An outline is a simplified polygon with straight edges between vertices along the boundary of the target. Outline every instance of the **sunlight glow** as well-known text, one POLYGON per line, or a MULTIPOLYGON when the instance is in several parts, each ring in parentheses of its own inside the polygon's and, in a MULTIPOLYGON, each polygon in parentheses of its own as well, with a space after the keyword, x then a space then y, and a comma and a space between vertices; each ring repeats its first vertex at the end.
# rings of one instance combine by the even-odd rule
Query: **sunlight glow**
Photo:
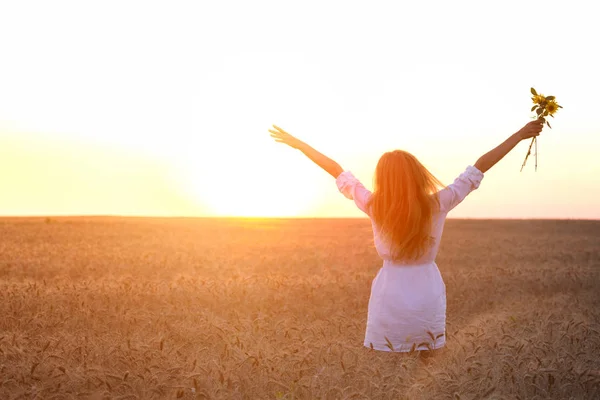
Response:
POLYGON ((457 217, 526 218, 599 218, 600 162, 593 150, 600 147, 600 122, 593 109, 600 86, 600 60, 592 50, 600 33, 592 3, 548 1, 541 8, 536 2, 506 1, 498 4, 464 1, 381 2, 363 3, 306 1, 301 5, 272 1, 181 2, 105 1, 99 3, 61 0, 50 2, 0 2, 0 106, 0 167, 11 176, 1 180, 0 214, 71 212, 101 214, 295 216, 320 217, 363 216, 337 190, 333 179, 296 151, 274 144, 266 132, 273 122, 327 155, 370 184, 375 165, 382 152, 398 148, 412 152, 445 183, 449 183, 470 164, 530 120, 529 87, 556 95, 564 107, 539 139, 539 172, 530 168, 518 173, 527 145, 521 144, 488 173, 478 192, 452 214, 457 217), (556 32, 536 41, 541 25, 556 32), (51 187, 69 189, 65 197, 51 187))
POLYGON ((291 162, 280 168, 269 164, 270 152, 285 150, 280 146, 276 148, 270 143, 265 146, 260 140, 258 144, 251 144, 233 149, 228 149, 226 158, 217 156, 186 160, 180 173, 183 178, 182 184, 189 195, 206 206, 210 215, 217 216, 282 217, 288 216, 297 217, 308 211, 312 203, 318 199, 315 186, 306 185, 299 187, 289 176, 301 176, 308 165, 301 159, 299 154, 294 154, 297 162, 291 162), (209 174, 204 172, 208 170, 213 172, 209 174))
MULTIPOLYGON (((290 198, 287 194, 295 189, 289 185, 275 183, 248 179, 248 175, 239 175, 232 171, 223 171, 222 173, 211 178, 204 180, 202 185, 195 185, 191 182, 189 190, 192 196, 206 205, 209 214, 213 216, 238 216, 261 217, 296 217, 302 215, 307 209, 311 202, 315 200, 315 193, 308 190, 290 198), (224 184, 219 181, 227 179, 228 183, 224 184)), ((250 169, 250 173, 256 172, 250 169)))

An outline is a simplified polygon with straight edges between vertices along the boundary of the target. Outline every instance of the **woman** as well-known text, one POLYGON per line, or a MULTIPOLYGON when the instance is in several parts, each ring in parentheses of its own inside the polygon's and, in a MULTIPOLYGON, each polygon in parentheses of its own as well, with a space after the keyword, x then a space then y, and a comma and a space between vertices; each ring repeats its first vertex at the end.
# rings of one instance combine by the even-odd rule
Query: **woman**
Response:
POLYGON ((350 172, 346 171, 337 163, 275 125, 269 131, 274 139, 301 151, 310 159, 334 177, 339 191, 355 202, 356 206, 368 215, 372 225, 376 250, 384 262, 372 284, 364 345, 375 350, 408 352, 437 349, 445 345, 446 293, 445 286, 435 261, 447 213, 455 207, 472 191, 478 188, 485 172, 500 160, 522 140, 538 136, 544 124, 538 120, 527 124, 497 147, 480 157, 473 166, 469 166, 451 185, 445 187, 410 153, 400 150, 385 153, 378 162, 375 173, 375 187, 373 193, 366 189, 350 172))

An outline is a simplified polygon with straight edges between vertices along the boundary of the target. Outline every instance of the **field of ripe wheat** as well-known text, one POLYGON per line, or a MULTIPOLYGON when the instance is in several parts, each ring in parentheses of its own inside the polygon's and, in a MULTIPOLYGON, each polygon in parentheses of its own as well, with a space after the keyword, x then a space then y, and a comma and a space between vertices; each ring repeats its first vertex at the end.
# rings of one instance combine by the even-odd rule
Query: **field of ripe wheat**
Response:
POLYGON ((0 219, 0 399, 149 399, 158 398, 207 399, 367 399, 600 398, 600 221, 448 221, 437 262, 447 285, 448 308, 447 345, 431 358, 415 354, 381 353, 362 347, 370 285, 381 263, 372 246, 370 226, 366 219, 302 220, 102 218, 0 219))

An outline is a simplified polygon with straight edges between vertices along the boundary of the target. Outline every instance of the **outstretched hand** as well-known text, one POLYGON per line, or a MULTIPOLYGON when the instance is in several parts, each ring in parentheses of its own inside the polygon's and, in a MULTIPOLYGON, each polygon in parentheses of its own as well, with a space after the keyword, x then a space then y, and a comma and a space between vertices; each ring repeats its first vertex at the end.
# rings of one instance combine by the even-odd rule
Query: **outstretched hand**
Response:
POLYGON ((283 143, 291 147, 299 150, 312 161, 322 168, 332 176, 336 178, 344 171, 338 163, 316 150, 312 147, 304 142, 291 135, 282 129, 275 125, 273 125, 273 129, 269 129, 271 136, 276 142, 283 143))
POLYGON ((286 144, 295 149, 299 149, 303 142, 285 131, 274 124, 273 127, 275 129, 269 129, 270 135, 277 142, 286 144))
POLYGON ((538 136, 542 130, 544 124, 544 120, 538 119, 530 122, 518 131, 519 137, 522 139, 526 139, 538 136))

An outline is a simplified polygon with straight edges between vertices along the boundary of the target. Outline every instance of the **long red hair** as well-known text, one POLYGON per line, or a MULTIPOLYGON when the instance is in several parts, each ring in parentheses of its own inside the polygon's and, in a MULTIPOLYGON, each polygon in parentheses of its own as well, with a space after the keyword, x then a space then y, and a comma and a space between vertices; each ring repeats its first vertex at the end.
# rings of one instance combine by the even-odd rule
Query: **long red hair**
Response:
POLYGON ((433 214, 439 209, 439 200, 436 194, 439 188, 445 186, 422 165, 415 156, 405 151, 395 150, 382 155, 377 165, 375 173, 375 188, 368 205, 370 209, 372 218, 379 229, 383 240, 391 245, 393 260, 415 261, 424 255, 432 242, 431 231, 433 214))

